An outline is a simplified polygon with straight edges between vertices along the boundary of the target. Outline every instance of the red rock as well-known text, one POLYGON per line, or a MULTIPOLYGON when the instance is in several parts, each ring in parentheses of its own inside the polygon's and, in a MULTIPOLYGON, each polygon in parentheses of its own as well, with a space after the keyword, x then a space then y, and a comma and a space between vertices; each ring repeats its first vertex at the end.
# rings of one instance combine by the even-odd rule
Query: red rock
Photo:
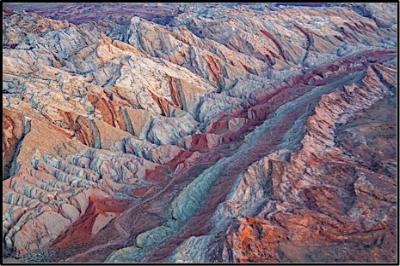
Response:
POLYGON ((301 263, 314 262, 394 262, 396 258, 396 147, 395 96, 397 92, 395 7, 390 4, 308 5, 304 6, 238 4, 180 5, 117 4, 98 5, 90 4, 32 5, 28 8, 54 19, 47 19, 31 12, 3 10, 4 47, 3 52, 3 161, 3 244, 7 253, 29 263, 36 259, 54 262, 210 262, 301 263))
POLYGON ((75 243, 81 243, 90 240, 92 236, 92 228, 95 223, 96 219, 98 215, 104 214, 109 212, 117 214, 122 212, 128 206, 128 202, 124 201, 120 201, 109 198, 99 197, 94 195, 89 197, 89 205, 84 215, 83 215, 64 233, 57 239, 52 244, 54 248, 61 249, 65 248, 75 243))

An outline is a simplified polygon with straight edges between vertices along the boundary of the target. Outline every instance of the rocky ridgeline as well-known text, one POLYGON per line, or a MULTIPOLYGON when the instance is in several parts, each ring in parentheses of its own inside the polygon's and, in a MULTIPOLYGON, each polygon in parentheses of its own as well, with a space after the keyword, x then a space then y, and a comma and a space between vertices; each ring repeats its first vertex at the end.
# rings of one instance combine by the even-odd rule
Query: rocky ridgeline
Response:
MULTIPOLYGON (((119 4, 104 6, 66 4, 55 7, 59 12, 50 19, 31 12, 3 10, 3 240, 7 256, 27 261, 192 262, 262 262, 351 261, 386 262, 395 261, 396 169, 394 99, 397 94, 395 51, 397 26, 391 4, 317 6, 313 7, 233 5, 163 7, 157 16, 148 17, 149 10, 137 10, 139 17, 126 18, 126 14, 103 20, 86 16, 85 9, 113 11, 119 4)), ((49 15, 38 7, 38 14, 49 15)))

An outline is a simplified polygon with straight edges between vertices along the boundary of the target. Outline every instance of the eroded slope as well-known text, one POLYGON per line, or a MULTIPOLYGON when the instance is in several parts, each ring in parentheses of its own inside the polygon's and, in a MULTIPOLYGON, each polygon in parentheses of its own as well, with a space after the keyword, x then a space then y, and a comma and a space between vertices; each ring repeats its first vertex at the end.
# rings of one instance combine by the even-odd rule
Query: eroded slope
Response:
MULTIPOLYGON (((391 262, 395 261, 396 171, 395 111, 397 94, 396 71, 396 25, 392 8, 372 4, 307 7, 242 5, 184 6, 177 12, 165 6, 165 12, 173 12, 173 16, 159 24, 139 17, 126 18, 126 14, 103 22, 86 16, 79 5, 58 6, 60 17, 46 18, 30 12, 3 11, 3 200, 3 244, 8 256, 28 261, 107 262, 152 262, 156 261, 185 262, 391 262), (67 11, 72 13, 68 21, 53 20, 62 18, 67 11)), ((119 5, 106 6, 110 13, 119 5)))

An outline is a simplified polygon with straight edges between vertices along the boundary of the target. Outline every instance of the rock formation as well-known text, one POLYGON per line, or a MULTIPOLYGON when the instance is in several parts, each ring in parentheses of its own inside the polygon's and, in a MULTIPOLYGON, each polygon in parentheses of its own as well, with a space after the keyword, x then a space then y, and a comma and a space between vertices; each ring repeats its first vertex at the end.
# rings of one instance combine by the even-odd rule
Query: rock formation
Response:
POLYGON ((246 263, 349 262, 394 263, 397 258, 397 157, 396 148, 397 50, 397 26, 395 4, 176 4, 46 4, 6 4, 3 13, 3 245, 5 262, 212 262, 246 263))

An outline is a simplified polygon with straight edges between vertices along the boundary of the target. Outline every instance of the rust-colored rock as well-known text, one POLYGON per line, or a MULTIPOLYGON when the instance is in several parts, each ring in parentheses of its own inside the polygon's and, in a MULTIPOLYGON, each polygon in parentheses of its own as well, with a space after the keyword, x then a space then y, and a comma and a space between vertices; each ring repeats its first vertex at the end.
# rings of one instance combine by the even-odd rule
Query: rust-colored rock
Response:
POLYGON ((97 4, 89 3, 6 4, 3 13, 3 204, 3 258, 5 262, 126 263, 395 263, 397 258, 397 183, 396 98, 398 93, 397 70, 397 25, 395 4, 387 3, 368 4, 280 3, 141 4, 119 3, 97 4))

